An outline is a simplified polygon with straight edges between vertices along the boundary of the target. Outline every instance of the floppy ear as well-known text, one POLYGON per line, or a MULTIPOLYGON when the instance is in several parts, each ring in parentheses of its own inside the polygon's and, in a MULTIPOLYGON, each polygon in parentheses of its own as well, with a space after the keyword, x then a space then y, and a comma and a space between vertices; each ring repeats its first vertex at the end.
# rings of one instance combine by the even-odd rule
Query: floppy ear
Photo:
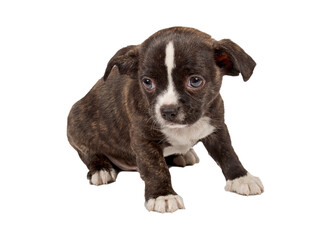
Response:
POLYGON ((215 54, 215 60, 217 65, 222 69, 224 74, 226 75, 237 76, 240 72, 245 82, 251 77, 251 76, 256 65, 255 61, 240 47, 229 39, 224 39, 220 41, 216 41, 214 46, 215 54))
POLYGON ((121 74, 125 74, 129 75, 135 78, 138 70, 138 63, 139 53, 138 46, 132 45, 121 49, 112 57, 108 63, 108 64, 103 77, 104 80, 108 80, 107 79, 110 73, 114 66, 117 66, 120 73, 121 74))

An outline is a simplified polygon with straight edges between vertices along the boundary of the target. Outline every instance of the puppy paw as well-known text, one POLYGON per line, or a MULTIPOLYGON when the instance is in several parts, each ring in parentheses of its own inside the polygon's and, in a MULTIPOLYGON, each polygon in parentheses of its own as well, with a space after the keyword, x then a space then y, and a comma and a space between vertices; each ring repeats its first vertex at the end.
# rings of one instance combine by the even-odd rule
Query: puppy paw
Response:
POLYGON ((166 156, 166 161, 169 166, 173 166, 182 167, 193 165, 197 163, 199 163, 199 159, 197 155, 193 149, 190 149, 186 154, 182 155, 183 154, 177 155, 171 155, 167 157, 166 156))
POLYGON ((193 165, 197 163, 199 163, 199 158, 193 149, 190 149, 187 153, 183 155, 183 156, 185 160, 186 165, 193 165))
POLYGON ((171 212, 171 213, 179 209, 185 209, 184 205, 183 200, 179 195, 169 195, 165 196, 160 196, 155 199, 154 198, 150 199, 146 202, 145 201, 145 206, 148 211, 155 211, 160 213, 171 212))
POLYGON ((94 185, 98 185, 107 184, 115 181, 117 176, 117 172, 114 169, 110 169, 110 171, 103 170, 97 171, 94 173, 92 175, 90 179, 90 184, 94 185))
POLYGON ((227 180, 225 188, 226 191, 229 191, 248 196, 249 195, 257 195, 263 193, 264 189, 263 185, 261 181, 258 177, 252 176, 251 174, 247 173, 247 175, 242 177, 237 178, 232 180, 227 180))

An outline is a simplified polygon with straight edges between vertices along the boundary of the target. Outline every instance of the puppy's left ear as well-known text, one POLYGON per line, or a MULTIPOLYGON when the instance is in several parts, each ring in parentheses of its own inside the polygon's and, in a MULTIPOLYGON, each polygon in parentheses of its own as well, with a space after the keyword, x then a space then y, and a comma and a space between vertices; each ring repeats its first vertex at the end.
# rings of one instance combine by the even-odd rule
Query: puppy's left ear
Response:
POLYGON ((235 43, 228 39, 224 39, 220 41, 215 41, 214 45, 215 55, 215 59, 216 63, 223 71, 224 75, 238 76, 240 72, 244 81, 247 81, 251 76, 256 65, 255 61, 240 47, 235 43))
POLYGON ((106 81, 111 72, 115 65, 117 67, 120 74, 125 74, 129 75, 134 78, 136 77, 138 70, 139 46, 132 45, 121 49, 109 60, 107 67, 104 74, 103 79, 106 81))

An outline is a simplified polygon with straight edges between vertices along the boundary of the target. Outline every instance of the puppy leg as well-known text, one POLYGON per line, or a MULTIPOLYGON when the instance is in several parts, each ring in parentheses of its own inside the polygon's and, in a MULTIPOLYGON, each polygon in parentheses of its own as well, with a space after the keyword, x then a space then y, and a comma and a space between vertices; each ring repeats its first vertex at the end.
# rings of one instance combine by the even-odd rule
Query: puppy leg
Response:
POLYGON ((89 171, 86 177, 90 180, 90 184, 95 185, 109 184, 110 183, 115 182, 117 175, 119 171, 112 165, 109 159, 105 156, 101 154, 96 154, 89 157, 87 167, 88 165, 89 171))
POLYGON ((190 149, 187 153, 183 155, 181 154, 176 154, 165 157, 168 166, 172 166, 183 167, 193 165, 197 163, 199 163, 199 158, 193 149, 190 149))
POLYGON ((176 194, 172 187, 170 173, 168 167, 164 158, 162 150, 158 144, 153 142, 147 142, 142 139, 136 140, 138 138, 135 138, 133 146, 134 152, 136 153, 138 170, 141 176, 145 183, 145 207, 150 211, 154 211, 162 213, 169 212, 173 212, 179 209, 184 209, 184 204, 182 198, 176 194), (140 145, 136 145, 136 143, 140 145))
POLYGON ((253 195, 260 194, 265 190, 260 179, 251 175, 247 171, 242 165, 231 144, 231 140, 228 131, 227 127, 224 123, 218 130, 204 139, 202 141, 207 150, 212 157, 222 169, 224 175, 227 181, 226 185, 225 190, 237 193, 243 195, 253 195))

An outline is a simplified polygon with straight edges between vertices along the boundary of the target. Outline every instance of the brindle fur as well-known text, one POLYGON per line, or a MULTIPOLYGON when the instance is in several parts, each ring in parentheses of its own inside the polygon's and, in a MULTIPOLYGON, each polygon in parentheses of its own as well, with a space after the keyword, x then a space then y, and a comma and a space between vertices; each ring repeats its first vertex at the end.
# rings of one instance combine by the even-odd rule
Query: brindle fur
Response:
POLYGON ((247 174, 232 147, 230 137, 224 121, 224 110, 223 101, 219 93, 223 75, 237 75, 241 73, 245 81, 249 80, 256 63, 237 45, 229 40, 216 41, 206 34, 194 29, 177 27, 159 31, 140 45, 126 47, 117 52, 109 62, 103 78, 99 80, 89 93, 72 107, 68 119, 68 138, 70 143, 77 151, 80 157, 89 169, 89 179, 97 170, 138 170, 145 183, 145 200, 171 194, 176 194, 172 187, 168 164, 175 165, 185 165, 182 158, 175 156, 170 156, 165 159, 163 155, 163 149, 170 144, 162 133, 154 117, 153 107, 156 97, 167 84, 166 68, 164 64, 165 54, 165 44, 170 41, 174 41, 176 52, 176 67, 173 72, 174 80, 186 79, 188 75, 198 73, 208 80, 202 90, 186 93, 185 83, 176 83, 177 90, 186 94, 180 94, 180 101, 187 116, 182 123, 191 124, 203 116, 209 117, 216 130, 208 136, 201 140, 209 153, 222 169, 226 179, 231 180, 247 174), (156 92, 148 93, 144 90, 140 81, 143 76, 159 79, 156 92))

